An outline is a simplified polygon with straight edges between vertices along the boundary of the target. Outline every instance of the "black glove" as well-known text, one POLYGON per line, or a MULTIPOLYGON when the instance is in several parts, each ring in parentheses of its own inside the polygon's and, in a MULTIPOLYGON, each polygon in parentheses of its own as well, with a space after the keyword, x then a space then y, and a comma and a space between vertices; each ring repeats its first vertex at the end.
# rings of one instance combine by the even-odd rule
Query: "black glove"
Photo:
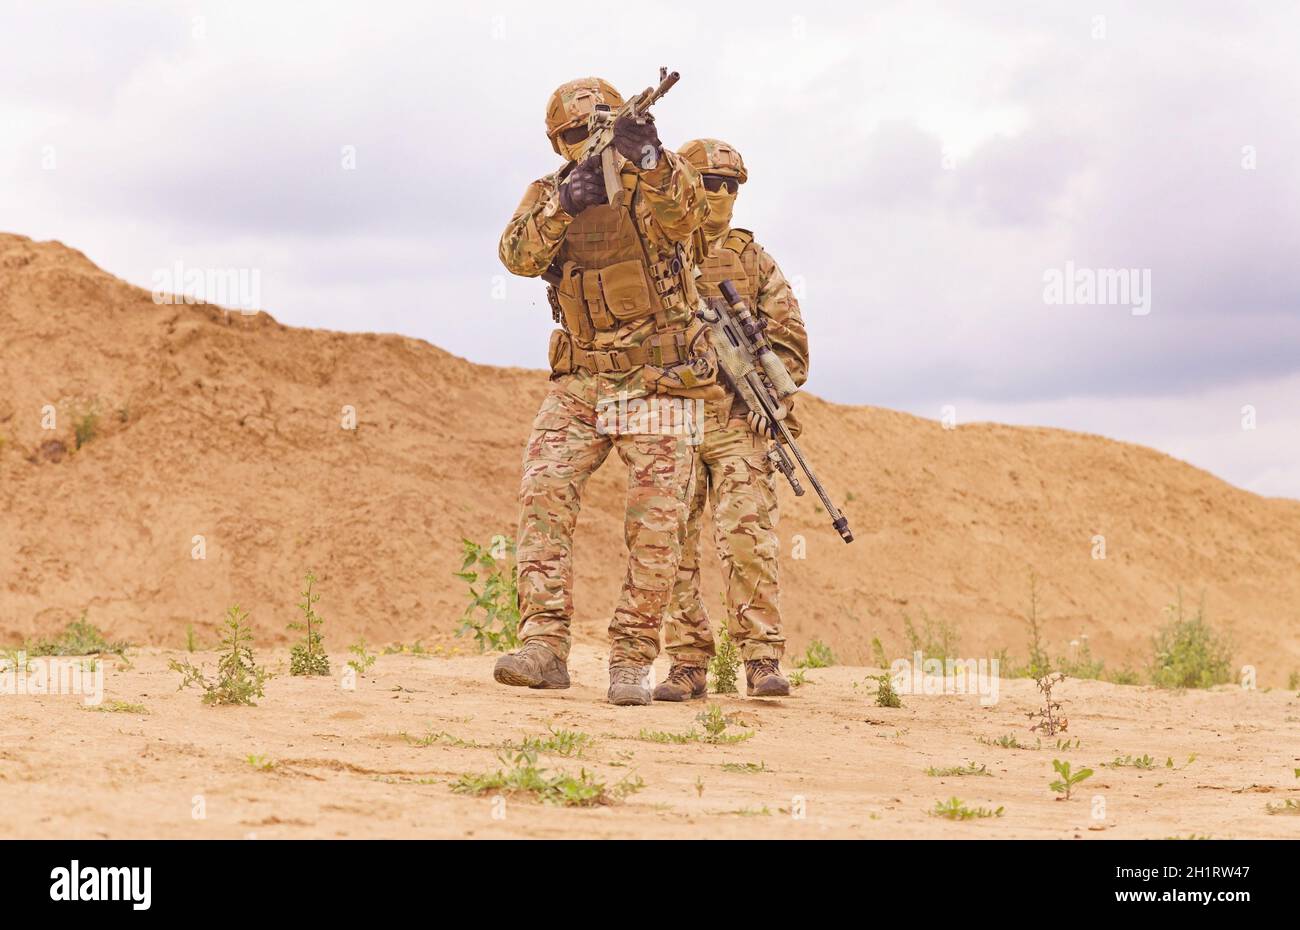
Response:
POLYGON ((608 202, 599 157, 595 156, 576 166, 559 188, 559 199, 561 208, 571 216, 576 216, 588 207, 608 202))
POLYGON ((617 152, 629 160, 640 169, 649 170, 657 166, 662 153, 662 147, 652 115, 645 115, 640 122, 627 114, 614 121, 613 144, 617 152))

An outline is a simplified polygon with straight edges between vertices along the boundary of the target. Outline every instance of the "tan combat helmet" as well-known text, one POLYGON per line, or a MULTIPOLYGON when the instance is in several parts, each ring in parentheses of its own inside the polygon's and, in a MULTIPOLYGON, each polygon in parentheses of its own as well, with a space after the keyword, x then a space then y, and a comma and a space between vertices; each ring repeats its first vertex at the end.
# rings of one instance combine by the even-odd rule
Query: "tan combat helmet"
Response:
POLYGON ((612 110, 622 106, 624 101, 618 91, 607 81, 595 76, 572 80, 562 85, 553 92, 547 104, 546 121, 547 134, 556 153, 567 157, 559 136, 562 132, 585 124, 589 115, 597 104, 607 104, 612 110))
POLYGON ((718 139, 692 139, 677 150, 680 156, 702 173, 736 178, 739 184, 743 184, 747 179, 747 172, 740 154, 730 145, 718 139))

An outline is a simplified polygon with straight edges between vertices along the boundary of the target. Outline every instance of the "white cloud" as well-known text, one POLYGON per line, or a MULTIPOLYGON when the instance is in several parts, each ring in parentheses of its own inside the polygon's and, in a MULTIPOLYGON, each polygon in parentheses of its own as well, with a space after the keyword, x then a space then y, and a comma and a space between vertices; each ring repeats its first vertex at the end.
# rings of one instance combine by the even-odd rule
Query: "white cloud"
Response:
POLYGON ((813 390, 840 401, 886 404, 925 414, 956 397, 1041 424, 1076 425, 1180 453, 1246 487, 1300 496, 1296 450, 1285 442, 1216 443, 1197 428, 1237 391, 1261 383, 1284 408, 1300 364, 1299 177, 1291 165, 1300 127, 1289 118, 1300 81, 1291 40, 1300 24, 1297 8, 1164 2, 1105 11, 1105 39, 1094 38, 1094 12, 1066 3, 752 4, 736 15, 712 16, 687 3, 661 2, 652 18, 640 6, 608 6, 584 20, 521 1, 455 9, 416 3, 278 5, 255 2, 110 5, 86 2, 6 6, 0 26, 0 183, 4 229, 69 242, 118 275, 145 286, 160 266, 259 267, 267 309, 289 324, 408 332, 478 361, 541 367, 551 318, 539 282, 510 278, 499 301, 496 239, 528 180, 557 166, 541 129, 549 90, 578 73, 601 73, 629 93, 651 82, 660 63, 682 71, 682 82, 659 106, 661 131, 669 145, 700 134, 730 139, 743 151, 752 173, 735 214, 807 288, 804 308, 813 342, 813 390), (1069 260, 1086 266, 1150 268, 1156 297, 1150 317, 1134 318, 1122 308, 1045 306, 1041 275, 1069 260), (1167 422, 1128 415, 1148 404, 1171 410, 1167 422), (356 171, 340 167, 345 145, 356 146, 356 171), (1254 171, 1240 165, 1246 145, 1258 153, 1254 171), (41 166, 51 144, 58 167, 41 166))

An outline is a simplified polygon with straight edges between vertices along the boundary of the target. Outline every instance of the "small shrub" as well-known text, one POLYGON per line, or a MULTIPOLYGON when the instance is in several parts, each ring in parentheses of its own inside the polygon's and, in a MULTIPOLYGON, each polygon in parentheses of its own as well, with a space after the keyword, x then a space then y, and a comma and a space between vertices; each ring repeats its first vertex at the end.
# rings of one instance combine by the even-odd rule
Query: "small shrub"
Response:
POLYGON ((872 657, 874 666, 883 669, 888 669, 890 664, 886 657, 883 645, 878 637, 873 637, 871 643, 872 657))
POLYGON ((1029 653, 1029 661, 1026 669, 1027 675, 1036 679, 1041 679, 1050 674, 1052 669, 1050 660, 1043 639, 1042 621, 1039 616, 1038 578, 1032 570, 1029 577, 1030 585, 1030 605, 1027 620, 1030 630, 1029 653))
POLYGON ((589 734, 562 728, 558 729, 548 726, 548 737, 525 737, 517 748, 521 751, 527 750, 536 753, 547 753, 570 757, 581 757, 593 741, 589 734))
POLYGON ((456 636, 472 631, 480 651, 493 650, 506 651, 520 647, 518 628, 520 621, 514 539, 496 534, 486 548, 468 539, 463 539, 463 565, 455 575, 470 586, 470 601, 463 615, 456 636), (474 587, 482 581, 481 591, 474 587))
POLYGON ((813 639, 806 648, 804 656, 795 658, 793 665, 797 668, 824 668, 834 666, 836 662, 833 652, 825 643, 818 639, 813 639))
POLYGON ((1118 685, 1137 685, 1140 680, 1139 674, 1135 671, 1127 667, 1122 669, 1111 672, 1106 676, 1107 680, 1118 685))
MULTIPOLYGON (((1146 753, 1141 757, 1135 757, 1128 755, 1121 757, 1116 757, 1108 766, 1113 768, 1126 767, 1131 767, 1144 770, 1149 770, 1154 769, 1156 765, 1156 761, 1146 753)), ((1172 757, 1169 757, 1167 767, 1173 767, 1172 757)))
POLYGON ((493 773, 461 775, 451 787, 454 792, 478 796, 493 792, 509 795, 529 793, 545 803, 567 806, 594 806, 612 803, 644 788, 644 781, 639 777, 627 777, 611 788, 583 768, 577 776, 564 773, 548 774, 547 770, 538 768, 536 752, 522 750, 509 757, 499 757, 502 767, 493 773))
POLYGON ((346 664, 358 675, 362 675, 373 666, 376 660, 376 656, 368 652, 364 639, 359 639, 349 647, 349 653, 355 657, 348 660, 346 664))
POLYGON ((1069 677, 1078 679, 1099 680, 1104 677, 1104 661, 1093 657, 1087 635, 1083 635, 1076 641, 1071 643, 1071 652, 1069 656, 1058 659, 1056 665, 1059 670, 1069 677))
POLYGON ((735 733, 727 733, 728 721, 719 705, 710 705, 708 709, 697 715, 696 720, 704 726, 703 732, 693 727, 688 731, 681 733, 641 730, 637 738, 644 741, 671 744, 684 744, 696 742, 715 745, 738 743, 749 739, 753 736, 753 732, 735 733))
POLYGON ((1053 700, 1052 691, 1054 687, 1064 681, 1067 676, 1062 671, 1045 675, 1037 680, 1037 688, 1043 694, 1044 707, 1037 711, 1028 713, 1027 716, 1032 720, 1038 720, 1030 728, 1031 732, 1039 731, 1048 736, 1053 736, 1068 729, 1068 720, 1059 713, 1062 706, 1060 702, 1053 700))
POLYGON ((765 762, 749 762, 745 763, 724 763, 722 766, 723 771, 734 773, 743 773, 750 774, 764 772, 768 771, 765 762))
POLYGON ((151 713, 145 705, 137 703, 131 703, 119 700, 115 700, 94 706, 86 707, 87 710, 110 713, 125 713, 137 715, 147 715, 151 713))
POLYGON ((901 696, 894 690, 891 676, 888 671, 876 676, 870 676, 877 682, 876 697, 876 705, 881 707, 894 708, 902 708, 901 696))
POLYGON ((289 629, 306 633, 303 642, 295 643, 291 649, 290 674, 294 676, 324 676, 330 673, 329 659, 324 650, 321 629, 324 620, 314 612, 314 604, 318 602, 321 595, 312 591, 317 577, 310 571, 305 575, 304 588, 301 594, 305 600, 296 606, 303 612, 303 622, 290 622, 289 629))
POLYGON ((937 801, 934 808, 929 812, 931 816, 942 817, 947 819, 963 821, 967 820, 1000 817, 1004 815, 1004 807, 1000 806, 992 810, 983 807, 971 808, 958 798, 954 796, 945 802, 937 801))
POLYGON ((737 683, 741 660, 739 652, 725 627, 720 630, 717 638, 715 654, 710 660, 708 668, 713 692, 723 694, 738 692, 737 683))
POLYGON ((921 652, 923 659, 936 658, 942 661, 957 657, 959 650, 959 638, 955 628, 945 620, 933 620, 923 609, 920 631, 914 626, 909 615, 903 614, 904 635, 908 643, 909 653, 921 652))
POLYGON ((1160 688, 1208 688, 1233 680, 1230 644, 1211 629, 1206 619, 1204 597, 1194 616, 1188 617, 1184 612, 1182 595, 1180 590, 1176 604, 1166 608, 1172 619, 1156 636, 1154 657, 1149 670, 1152 683, 1160 688))
POLYGON ((204 692, 202 703, 213 705, 242 705, 255 706, 254 698, 262 698, 264 682, 271 676, 255 663, 251 647, 252 641, 251 631, 247 623, 248 614, 235 605, 228 609, 225 621, 226 632, 220 643, 223 653, 218 663, 216 680, 208 680, 200 669, 187 662, 169 661, 169 667, 183 676, 178 690, 197 684, 204 692))
POLYGON ((29 656, 37 657, 46 656, 79 656, 101 654, 124 654, 129 645, 125 642, 108 642, 101 631, 87 620, 88 612, 84 610, 80 618, 69 623, 62 634, 55 639, 39 640, 24 645, 24 649, 29 656))
POLYGON ((1053 760, 1053 767, 1059 778, 1051 782, 1049 786, 1052 791, 1064 794, 1064 800, 1069 800, 1074 786, 1090 777, 1093 773, 1092 769, 1084 768, 1073 772, 1069 763, 1058 760, 1053 760))
POLYGON ((965 766, 957 766, 941 768, 931 767, 926 770, 926 775, 934 777, 992 776, 987 770, 987 766, 983 764, 977 765, 972 761, 965 766))

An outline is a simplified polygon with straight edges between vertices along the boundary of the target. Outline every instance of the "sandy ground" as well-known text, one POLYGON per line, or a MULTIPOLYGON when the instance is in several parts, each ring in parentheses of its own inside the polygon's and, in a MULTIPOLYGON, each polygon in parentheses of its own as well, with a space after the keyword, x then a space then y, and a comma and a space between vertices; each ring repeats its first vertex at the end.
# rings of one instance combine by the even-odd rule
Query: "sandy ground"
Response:
MULTIPOLYGON (((1069 720, 1069 732, 1034 749, 1006 749, 987 743, 1009 733, 1032 748, 1026 714, 1039 705, 1031 680, 1003 681, 997 705, 982 708, 974 695, 906 696, 900 710, 876 707, 865 668, 814 669, 789 699, 712 698, 732 719, 728 731, 754 735, 734 745, 663 745, 638 739, 641 729, 686 732, 704 703, 619 709, 604 702, 604 654, 591 646, 578 646, 571 662, 575 687, 565 692, 534 692, 497 686, 489 678, 493 656, 383 655, 351 691, 334 678, 309 680, 287 676, 284 651, 264 656, 275 676, 258 707, 204 707, 195 691, 180 692, 166 659, 186 654, 152 649, 132 654, 129 669, 111 658, 105 663, 104 700, 144 705, 149 713, 89 710, 76 695, 0 697, 0 796, 7 837, 326 837, 867 837, 1243 838, 1300 836, 1300 816, 1268 815, 1266 805, 1300 797, 1300 700, 1294 692, 1237 689, 1176 693, 1090 681, 1068 681, 1059 689, 1069 720), (460 775, 497 769, 497 744, 546 734, 548 727, 581 731, 594 739, 580 758, 542 754, 538 764, 555 771, 587 770, 611 785, 628 776, 644 779, 644 788, 621 802, 583 809, 545 805, 517 795, 501 802, 456 794, 450 786, 460 775), (1049 790, 1054 757, 1096 770, 1068 802, 1049 790), (956 795, 971 807, 1005 808, 1001 817, 953 822, 929 815, 936 802, 956 795), (989 776, 933 777, 927 767, 986 765, 989 776), (1153 770, 1107 766, 1117 755, 1155 758, 1153 770), (762 772, 727 771, 724 764, 762 763, 762 772), (251 755, 276 763, 263 771, 246 761, 251 755), (447 734, 440 743, 418 744, 430 732, 447 734)), ((201 652, 192 658, 212 667, 216 656, 201 652)))

